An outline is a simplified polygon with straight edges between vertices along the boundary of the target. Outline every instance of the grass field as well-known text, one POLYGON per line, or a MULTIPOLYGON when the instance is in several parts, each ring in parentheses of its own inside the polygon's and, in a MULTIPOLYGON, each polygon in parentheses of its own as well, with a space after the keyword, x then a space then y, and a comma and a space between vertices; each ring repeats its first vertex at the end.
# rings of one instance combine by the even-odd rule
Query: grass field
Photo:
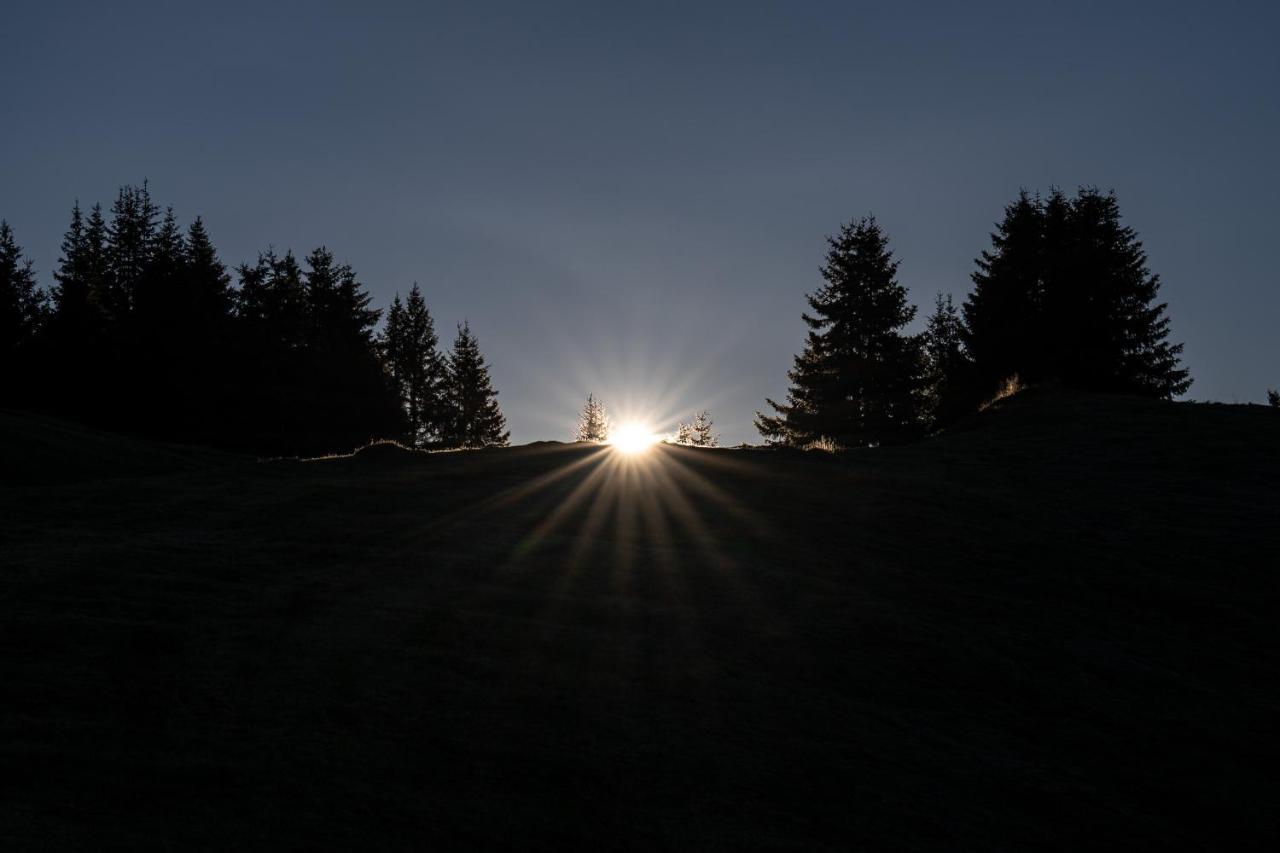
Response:
POLYGON ((0 845, 7 849, 89 848, 782 849, 1243 849, 1280 841, 1276 769, 1280 764, 1280 412, 1259 407, 1177 404, 1061 393, 1018 395, 942 437, 914 446, 840 454, 660 447, 634 458, 593 447, 541 444, 502 450, 423 454, 382 447, 339 459, 267 461, 147 444, 19 414, 0 415, 0 551, 3 555, 0 845))

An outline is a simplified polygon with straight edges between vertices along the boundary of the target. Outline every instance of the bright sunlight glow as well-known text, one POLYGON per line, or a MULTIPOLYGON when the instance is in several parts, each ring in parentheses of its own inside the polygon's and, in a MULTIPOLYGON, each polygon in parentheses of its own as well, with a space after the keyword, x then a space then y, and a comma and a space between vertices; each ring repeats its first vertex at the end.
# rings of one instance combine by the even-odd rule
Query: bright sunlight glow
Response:
POLYGON ((638 422, 629 422, 620 425, 613 430, 610 436, 610 444, 621 453, 632 454, 644 451, 661 439, 660 435, 655 434, 653 430, 638 422))

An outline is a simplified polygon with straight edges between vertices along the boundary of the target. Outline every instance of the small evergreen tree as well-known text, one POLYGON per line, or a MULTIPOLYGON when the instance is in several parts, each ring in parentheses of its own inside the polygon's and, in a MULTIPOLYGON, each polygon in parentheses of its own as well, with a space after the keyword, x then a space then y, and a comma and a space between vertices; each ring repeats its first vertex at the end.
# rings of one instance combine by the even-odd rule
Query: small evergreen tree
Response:
POLYGON ((1267 393, 1268 404, 1273 407, 1280 407, 1280 392, 1275 389, 1269 389, 1267 393))
POLYGON ((681 445, 691 445, 693 442, 693 424, 690 422, 678 421, 675 437, 675 443, 681 445))
POLYGON ((919 379, 918 343, 901 331, 915 316, 915 308, 908 303, 906 291, 896 280, 897 262, 893 260, 887 240, 873 216, 843 225, 836 237, 828 238, 829 250, 821 273, 826 283, 807 298, 813 314, 802 315, 810 330, 806 344, 788 375, 791 382, 786 405, 767 400, 775 415, 757 413, 756 426, 767 442, 804 446, 823 437, 842 447, 874 445, 903 440, 918 433, 917 386, 919 379))
POLYGON ((603 442, 607 441, 611 432, 611 423, 603 402, 595 398, 593 393, 589 393, 588 397, 578 421, 575 436, 575 441, 598 442, 603 442))
POLYGON ((921 341, 923 364, 922 392, 924 420, 932 430, 941 429, 953 423, 971 409, 971 365, 963 345, 964 325, 950 295, 936 295, 934 312, 929 316, 921 341))
POLYGON ((690 429, 690 439, 688 443, 694 446, 705 447, 716 447, 719 443, 719 436, 712 432, 713 423, 708 410, 702 410, 696 414, 690 429))
POLYGON ((478 342, 466 322, 460 324, 448 361, 448 392, 449 414, 444 439, 445 446, 464 448, 477 448, 491 446, 507 446, 509 439, 509 431, 496 399, 498 392, 493 389, 489 371, 480 351, 478 342))
POLYGON ((27 400, 36 383, 32 372, 35 368, 34 348, 46 311, 46 300, 43 291, 38 288, 32 262, 24 257, 7 222, 0 219, 0 405, 12 405, 27 400))

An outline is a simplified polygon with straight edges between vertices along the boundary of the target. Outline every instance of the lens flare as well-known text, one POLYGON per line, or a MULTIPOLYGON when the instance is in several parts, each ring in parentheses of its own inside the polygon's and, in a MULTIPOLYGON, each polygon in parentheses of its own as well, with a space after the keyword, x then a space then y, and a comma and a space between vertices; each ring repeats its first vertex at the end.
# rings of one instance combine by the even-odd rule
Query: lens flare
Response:
POLYGON ((662 438, 651 429, 641 423, 629 422, 620 425, 611 432, 609 443, 617 450, 623 453, 630 454, 640 453, 649 448, 662 438))

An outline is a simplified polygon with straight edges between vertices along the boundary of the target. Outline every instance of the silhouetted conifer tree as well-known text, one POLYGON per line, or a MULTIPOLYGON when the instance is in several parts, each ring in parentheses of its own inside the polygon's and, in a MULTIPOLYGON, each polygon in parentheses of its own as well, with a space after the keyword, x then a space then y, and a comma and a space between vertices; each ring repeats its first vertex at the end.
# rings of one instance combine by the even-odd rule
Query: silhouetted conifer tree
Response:
POLYGON ((587 400, 581 413, 576 428, 575 441, 598 442, 607 441, 611 432, 611 423, 603 402, 595 398, 593 393, 589 393, 587 400))
POLYGON ((385 361, 398 393, 408 424, 409 438, 412 446, 425 447, 441 443, 447 428, 449 411, 445 398, 447 382, 447 366, 438 349, 438 340, 433 321, 419 286, 415 283, 410 289, 407 303, 402 303, 397 293, 390 309, 381 343, 385 361))
POLYGON ((921 338, 923 362, 922 394, 924 419, 931 429, 936 430, 952 424, 972 408, 972 393, 971 363, 965 351, 963 341, 964 325, 950 295, 936 295, 934 312, 928 318, 926 328, 921 338))
POLYGON ((308 313, 301 268, 292 252, 279 256, 269 247, 253 265, 243 264, 238 267, 239 286, 234 299, 237 336, 235 382, 242 390, 228 415, 236 426, 234 442, 248 448, 279 453, 303 451, 311 425, 308 385, 310 378, 306 356, 308 313))
POLYGON ((975 286, 962 308, 965 322, 964 343, 973 362, 978 386, 975 390, 974 409, 980 397, 989 396, 1001 381, 1015 374, 1037 374, 1039 349, 1045 343, 1039 336, 1044 258, 1044 220, 1042 200, 1023 191, 1005 210, 1004 217, 991 235, 992 249, 983 251, 977 261, 978 269, 971 276, 975 286))
POLYGON ((916 340, 902 333, 902 328, 913 319, 916 309, 907 302, 906 290, 896 280, 897 265, 873 216, 842 226, 837 237, 828 238, 829 250, 821 273, 826 283, 807 298, 813 313, 802 315, 810 330, 804 351, 796 357, 786 405, 767 401, 777 414, 770 417, 757 412, 756 427, 769 443, 803 445, 824 437, 843 447, 873 445, 904 440, 918 432, 917 387, 919 380, 919 355, 916 340))
POLYGON ((27 402, 37 383, 35 347, 45 313, 46 301, 44 293, 37 285, 32 262, 24 257, 7 222, 0 219, 0 405, 14 405, 27 402))
POLYGON ((1275 389, 1269 389, 1267 393, 1268 404, 1273 407, 1280 407, 1280 392, 1275 389))
POLYGON ((1010 205, 992 237, 993 249, 983 252, 973 277, 975 287, 964 307, 966 338, 982 393, 988 393, 1014 373, 1027 382, 1057 380, 1076 387, 1168 398, 1185 392, 1191 383, 1189 373, 1180 363, 1181 344, 1168 343, 1169 327, 1165 304, 1157 302, 1159 279, 1146 268, 1146 256, 1134 230, 1122 224, 1115 194, 1084 188, 1072 199, 1056 189, 1044 200, 1023 193, 1010 205))
POLYGON ((77 201, 72 210, 70 224, 64 236, 54 278, 51 313, 45 327, 46 379, 40 402, 43 406, 57 413, 89 420, 98 420, 101 413, 98 398, 105 386, 104 339, 104 318, 100 307, 105 273, 105 226, 99 205, 94 207, 87 224, 77 201))
POLYGON ((113 205, 111 219, 106 236, 106 251, 108 270, 102 306, 109 320, 121 335, 128 332, 122 328, 127 323, 134 307, 137 292, 150 265, 156 234, 157 207, 152 203, 145 181, 141 187, 127 186, 121 188, 113 205))
POLYGON ((509 440, 509 433, 496 399, 497 391, 493 389, 491 379, 477 341, 466 322, 460 324, 448 361, 448 399, 450 414, 444 444, 451 447, 475 448, 490 446, 505 446, 509 440))

